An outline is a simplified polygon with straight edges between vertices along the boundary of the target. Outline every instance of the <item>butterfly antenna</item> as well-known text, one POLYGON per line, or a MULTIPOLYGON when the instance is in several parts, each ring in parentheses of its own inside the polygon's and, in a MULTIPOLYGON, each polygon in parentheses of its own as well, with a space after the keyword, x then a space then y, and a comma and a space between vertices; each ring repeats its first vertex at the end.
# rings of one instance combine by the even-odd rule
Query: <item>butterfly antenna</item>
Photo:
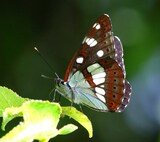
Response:
POLYGON ((41 74, 41 77, 48 79, 53 80, 53 77, 49 77, 43 74, 41 74))
MULTIPOLYGON (((42 55, 36 47, 34 47, 34 49, 36 52, 42 59, 49 67, 54 73, 54 69, 53 68, 49 63, 44 57, 43 55, 42 57, 42 55)), ((44 75, 40 75, 45 78, 51 79, 51 78, 44 75)), ((55 72, 56 79, 57 78, 59 78, 58 74, 55 72)))
MULTIPOLYGON (((34 49, 37 53, 42 59, 49 67, 54 73, 54 69, 53 68, 49 63, 44 57, 43 55, 42 57, 42 55, 36 47, 34 47, 34 49)), ((56 76, 57 76, 57 75, 56 74, 56 76)))
POLYGON ((57 73, 55 72, 56 79, 57 77, 59 80, 59 77, 57 73))

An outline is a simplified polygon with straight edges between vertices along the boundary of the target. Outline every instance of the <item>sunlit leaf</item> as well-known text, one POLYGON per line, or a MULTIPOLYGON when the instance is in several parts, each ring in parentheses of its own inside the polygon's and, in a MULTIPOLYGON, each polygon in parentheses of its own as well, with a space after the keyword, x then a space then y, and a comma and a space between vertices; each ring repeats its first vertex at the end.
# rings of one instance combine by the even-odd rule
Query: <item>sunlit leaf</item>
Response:
POLYGON ((16 114, 17 113, 22 113, 24 121, 22 122, 21 122, 8 133, 0 139, 0 142, 8 141, 17 142, 23 142, 21 141, 29 142, 35 140, 35 139, 40 141, 47 142, 52 138, 60 134, 62 135, 71 133, 71 132, 75 131, 78 127, 72 124, 69 124, 64 126, 59 130, 58 131, 57 126, 59 122, 62 111, 61 106, 57 103, 53 103, 46 101, 36 101, 34 100, 30 101, 24 102, 22 106, 18 108, 18 107, 7 108, 3 114, 4 115, 4 119, 3 123, 5 123, 5 119, 10 119, 11 116, 16 114))
POLYGON ((18 107, 22 105, 27 99, 21 97, 16 94, 16 93, 9 89, 5 87, 0 86, 0 117, 2 117, 2 113, 6 108, 11 107, 18 107))
POLYGON ((62 110, 63 114, 64 114, 72 118, 82 125, 88 132, 89 134, 90 139, 93 135, 93 130, 91 122, 85 114, 84 116, 84 114, 73 107, 62 107, 62 110))

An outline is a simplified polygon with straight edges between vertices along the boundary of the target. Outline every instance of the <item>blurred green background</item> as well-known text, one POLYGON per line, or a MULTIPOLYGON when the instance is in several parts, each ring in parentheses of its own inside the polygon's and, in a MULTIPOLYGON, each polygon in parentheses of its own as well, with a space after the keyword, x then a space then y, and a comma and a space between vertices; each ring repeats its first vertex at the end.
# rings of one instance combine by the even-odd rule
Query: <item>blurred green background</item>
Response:
MULTIPOLYGON (((99 16, 105 13, 109 15, 112 21, 113 29, 114 34, 120 37, 124 47, 124 57, 127 75, 127 78, 132 85, 133 89, 132 97, 129 105, 123 113, 104 113, 96 112, 83 106, 83 111, 89 117, 93 124, 94 132, 94 137, 90 140, 86 130, 76 123, 79 127, 78 131, 66 136, 59 136, 50 141, 73 141, 80 142, 84 141, 113 142, 143 142, 156 142, 160 141, 159 133, 160 119, 160 33, 160 0, 136 0, 132 1, 126 0, 88 0, 84 1, 80 0, 38 1, 28 0, 26 1, 1 1, 0 4, 0 85, 5 86, 15 91, 21 96, 36 99, 51 100, 53 97, 48 95, 54 86, 54 79, 50 80, 40 77, 43 74, 54 78, 55 71, 62 79, 65 72, 66 67, 74 53, 80 46, 85 35, 90 27, 99 16), (54 71, 51 71, 47 65, 40 58, 32 48, 36 46, 53 67, 54 71)), ((63 118, 61 125, 74 121, 67 118, 63 118)), ((61 103, 70 105, 70 103, 61 97, 61 103)), ((0 137, 5 133, 0 131, 0 137)), ((7 125, 7 132, 11 128, 7 125)))

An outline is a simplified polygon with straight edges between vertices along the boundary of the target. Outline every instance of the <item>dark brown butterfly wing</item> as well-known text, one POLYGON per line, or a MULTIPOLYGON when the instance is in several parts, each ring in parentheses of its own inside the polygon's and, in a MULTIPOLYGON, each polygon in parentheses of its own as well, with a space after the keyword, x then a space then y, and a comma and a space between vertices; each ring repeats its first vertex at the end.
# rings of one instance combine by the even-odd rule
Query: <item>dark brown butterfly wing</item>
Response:
POLYGON ((70 75, 76 72, 76 71, 86 67, 92 63, 95 62, 101 58, 99 56, 97 56, 97 51, 101 50, 99 49, 103 50, 104 54, 104 55, 102 58, 107 57, 107 56, 113 58, 115 57, 114 42, 114 38, 111 31, 111 23, 110 19, 108 15, 103 15, 97 19, 95 23, 89 31, 82 43, 81 47, 75 54, 69 64, 65 74, 64 81, 67 81, 70 75), (80 61, 78 62, 75 61, 79 59, 83 60, 83 62, 79 63, 80 61))
MULTIPOLYGON (((118 37, 114 37, 111 31, 111 23, 110 19, 108 15, 103 15, 97 19, 95 23, 89 31, 82 43, 82 47, 76 52, 68 66, 64 79, 65 82, 69 81, 73 74, 79 71, 82 73, 86 80, 90 85, 90 89, 94 91, 95 97, 105 104, 107 104, 106 105, 108 109, 107 111, 113 111, 120 112, 124 110, 124 109, 127 105, 130 99, 131 90, 131 86, 130 85, 126 79, 126 75, 123 58, 123 48, 121 43, 118 37)), ((97 110, 99 109, 97 108, 93 108, 97 110)), ((99 110, 102 111, 104 110, 99 110)))

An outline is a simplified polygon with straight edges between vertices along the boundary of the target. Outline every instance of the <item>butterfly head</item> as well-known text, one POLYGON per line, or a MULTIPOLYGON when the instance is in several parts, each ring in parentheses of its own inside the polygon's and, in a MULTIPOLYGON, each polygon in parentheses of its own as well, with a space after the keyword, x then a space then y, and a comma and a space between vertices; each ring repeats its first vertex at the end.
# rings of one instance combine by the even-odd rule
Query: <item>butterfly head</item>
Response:
POLYGON ((72 90, 69 84, 67 83, 69 82, 66 82, 62 79, 55 73, 56 75, 55 82, 56 86, 55 87, 57 92, 61 95, 68 99, 68 100, 73 101, 72 92, 72 90))

